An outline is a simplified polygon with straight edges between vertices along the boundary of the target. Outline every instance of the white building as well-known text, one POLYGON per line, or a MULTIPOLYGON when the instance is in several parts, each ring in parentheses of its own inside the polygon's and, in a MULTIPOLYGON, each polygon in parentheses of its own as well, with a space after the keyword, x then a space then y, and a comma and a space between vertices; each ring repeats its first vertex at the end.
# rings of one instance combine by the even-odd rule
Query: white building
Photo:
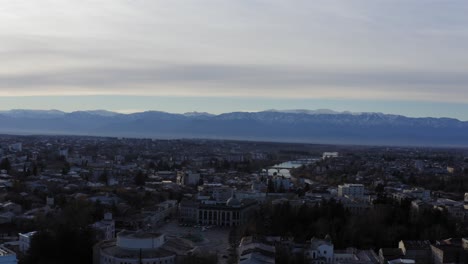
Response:
POLYGON ((193 249, 190 243, 185 240, 177 238, 168 238, 163 234, 126 231, 119 232, 116 239, 100 242, 94 248, 94 254, 95 258, 93 263, 100 264, 170 264, 177 263, 177 258, 185 256, 190 251, 193 249))
POLYGON ((99 232, 100 238, 104 240, 110 240, 115 238, 115 221, 112 217, 112 213, 105 213, 104 215, 104 219, 100 221, 93 224, 92 228, 99 232))
POLYGON ((17 264, 18 262, 16 257, 16 253, 2 246, 0 246, 0 264, 17 264))
POLYGON ((336 158, 340 155, 339 154, 338 152, 324 152, 322 156, 322 159, 332 158, 336 158))
POLYGON ((345 184, 343 185, 339 185, 338 188, 338 196, 340 197, 344 197, 344 196, 360 198, 364 197, 364 190, 365 192, 364 185, 362 184, 345 184))
POLYGON ((25 253, 29 250, 31 241, 33 236, 36 234, 36 231, 32 231, 34 232, 24 233, 19 233, 19 248, 20 252, 25 253))
POLYGON ((323 239, 311 238, 311 244, 309 249, 306 253, 307 257, 310 261, 309 263, 314 264, 333 264, 334 262, 334 246, 329 235, 328 235, 323 239))
POLYGON ((185 222, 190 222, 202 225, 233 226, 236 226, 244 224, 252 217, 257 207, 258 202, 251 200, 241 200, 237 199, 235 194, 224 203, 219 203, 213 200, 191 201, 182 201, 179 206, 179 220, 185 222))

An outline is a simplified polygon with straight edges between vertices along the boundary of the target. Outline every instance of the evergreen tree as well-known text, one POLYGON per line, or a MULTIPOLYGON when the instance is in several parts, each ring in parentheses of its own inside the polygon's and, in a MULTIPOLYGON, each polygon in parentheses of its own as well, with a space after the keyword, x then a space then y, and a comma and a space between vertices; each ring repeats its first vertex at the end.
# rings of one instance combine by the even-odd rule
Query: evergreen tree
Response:
POLYGON ((139 186, 143 186, 145 184, 146 178, 142 171, 139 171, 135 176, 134 180, 135 184, 139 186))
POLYGON ((11 169, 11 165, 9 160, 10 159, 6 158, 2 160, 0 164, 0 168, 1 170, 5 170, 9 173, 11 169))
POLYGON ((268 179, 268 183, 267 190, 268 193, 275 193, 275 188, 274 184, 273 179, 268 179))

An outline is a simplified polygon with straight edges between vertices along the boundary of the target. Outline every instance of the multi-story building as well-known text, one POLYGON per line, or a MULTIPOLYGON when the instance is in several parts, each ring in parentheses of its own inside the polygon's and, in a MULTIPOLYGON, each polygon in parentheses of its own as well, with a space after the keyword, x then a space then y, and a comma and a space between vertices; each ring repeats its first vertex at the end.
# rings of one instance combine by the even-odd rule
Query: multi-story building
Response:
POLYGON ((207 200, 196 202, 191 202, 184 201, 179 204, 179 219, 182 221, 191 222, 204 225, 233 226, 240 225, 246 223, 257 207, 257 202, 250 200, 238 200, 235 194, 223 204, 212 200, 207 200))
POLYGON ((344 196, 360 198, 360 197, 364 197, 364 195, 365 189, 363 184, 345 184, 343 185, 339 185, 338 188, 338 196, 340 197, 344 197, 344 196))
POLYGON ((356 215, 365 213, 369 210, 373 208, 373 204, 369 201, 364 199, 360 199, 354 198, 347 196, 343 196, 345 197, 341 197, 337 200, 343 205, 343 207, 351 213, 356 215))
POLYGON ((188 200, 184 200, 180 202, 179 207, 179 221, 184 222, 188 222, 193 223, 197 222, 197 217, 198 213, 199 203, 198 201, 188 200))
POLYGON ((167 200, 153 207, 149 208, 143 208, 142 213, 148 216, 147 218, 150 224, 154 227, 155 227, 163 223, 167 219, 171 218, 172 216, 176 215, 177 209, 177 200, 167 200))
POLYGON ((212 198, 214 200, 218 202, 226 202, 232 195, 234 191, 235 190, 231 187, 220 184, 205 184, 203 185, 198 187, 199 193, 199 195, 204 196, 208 196, 212 198))
POLYGON ((36 233, 34 230, 33 232, 25 233, 19 233, 19 248, 20 252, 25 253, 29 250, 32 238, 36 233))

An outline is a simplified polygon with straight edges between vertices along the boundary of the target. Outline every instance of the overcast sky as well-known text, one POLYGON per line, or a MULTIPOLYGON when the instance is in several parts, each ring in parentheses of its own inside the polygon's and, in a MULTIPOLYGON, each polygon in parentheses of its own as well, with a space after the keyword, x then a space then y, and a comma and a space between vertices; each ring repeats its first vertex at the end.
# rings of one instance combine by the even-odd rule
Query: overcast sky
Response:
POLYGON ((321 108, 357 111, 377 111, 418 116, 450 116, 468 120, 468 1, 462 0, 322 0, 277 0, 166 0, 79 0, 0 0, 0 109, 16 108, 59 109, 68 111, 80 109, 106 109, 127 112, 153 109, 173 112, 206 111, 217 113, 236 110, 253 111, 268 109, 321 108))

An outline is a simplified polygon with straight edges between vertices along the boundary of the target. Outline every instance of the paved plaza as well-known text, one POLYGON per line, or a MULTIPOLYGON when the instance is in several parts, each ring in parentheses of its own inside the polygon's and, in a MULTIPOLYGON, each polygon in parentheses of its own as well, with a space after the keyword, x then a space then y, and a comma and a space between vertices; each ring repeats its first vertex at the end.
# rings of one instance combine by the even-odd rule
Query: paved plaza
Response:
POLYGON ((226 263, 227 257, 229 254, 229 234, 230 230, 229 228, 213 226, 207 228, 196 226, 182 226, 176 221, 172 221, 160 227, 155 231, 163 233, 169 236, 173 236, 187 238, 193 241, 194 245, 206 250, 217 252, 219 261, 219 263, 226 263))

